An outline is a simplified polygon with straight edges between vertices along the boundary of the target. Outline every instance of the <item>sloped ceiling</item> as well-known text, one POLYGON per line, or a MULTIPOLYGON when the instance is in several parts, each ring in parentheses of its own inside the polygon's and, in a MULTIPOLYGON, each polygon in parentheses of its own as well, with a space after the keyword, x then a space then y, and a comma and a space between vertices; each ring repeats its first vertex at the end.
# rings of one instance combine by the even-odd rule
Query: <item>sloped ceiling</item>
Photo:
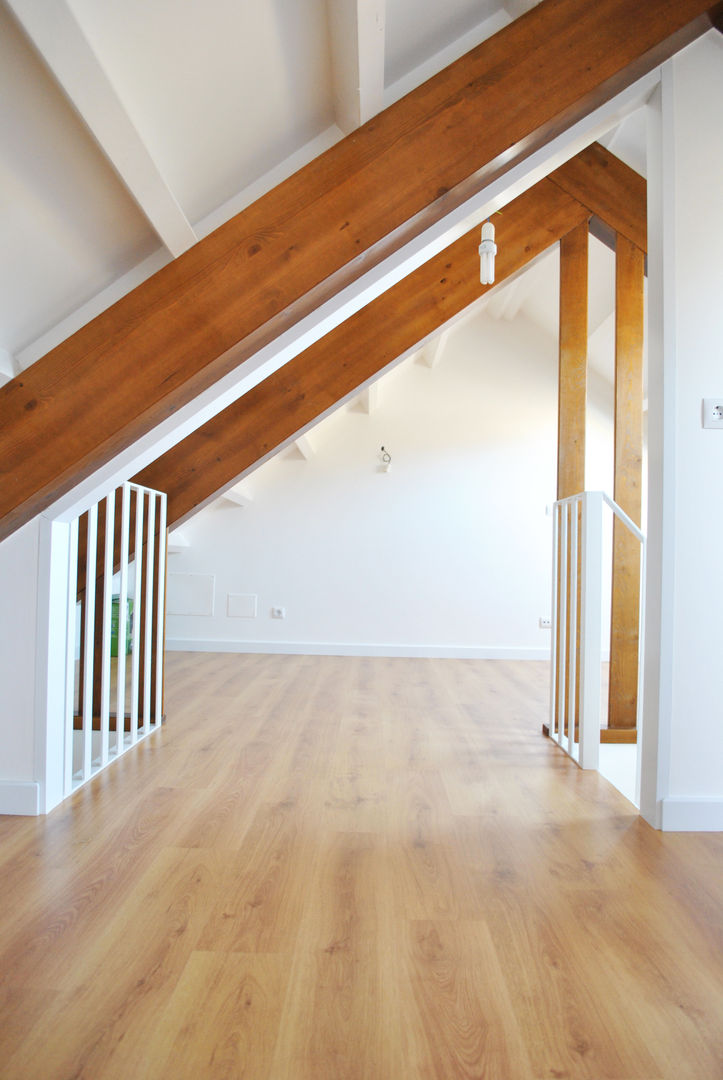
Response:
POLYGON ((418 0, 153 0, 53 0, 53 5, 39 5, 33 0, 0 0, 0 173, 3 195, 0 205, 0 380, 20 371, 171 258, 175 255, 340 138, 345 95, 362 94, 368 108, 382 108, 535 4, 529 0, 448 0, 444 5, 418 0), (359 69, 349 72, 349 57, 359 57, 359 69))
MULTIPOLYGON (((441 5, 419 0, 159 0, 54 0, 52 8, 41 8, 32 0, 0 0, 0 251, 0 383, 6 381, 183 250, 338 139, 347 128, 351 94, 359 96, 361 114, 385 106, 535 4, 535 0, 450 0, 441 5), (348 71, 349 57, 357 57, 358 69, 348 71)), ((644 127, 633 116, 604 142, 636 169, 644 170, 644 127)), ((555 306, 548 294, 550 270, 536 267, 537 286, 524 288, 516 305, 546 328, 555 306)), ((592 306, 608 306, 609 284, 592 285, 592 306)), ((605 317, 592 315, 591 328, 605 317)))

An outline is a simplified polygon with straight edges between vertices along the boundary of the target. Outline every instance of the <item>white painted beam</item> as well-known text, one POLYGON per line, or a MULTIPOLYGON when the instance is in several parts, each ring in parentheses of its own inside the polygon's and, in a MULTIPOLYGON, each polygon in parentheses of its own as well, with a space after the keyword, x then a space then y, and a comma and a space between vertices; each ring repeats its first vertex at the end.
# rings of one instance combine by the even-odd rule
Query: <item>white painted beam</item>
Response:
POLYGON ((541 0, 504 0, 503 6, 513 20, 531 10, 539 4, 541 0))
POLYGON ((350 133, 384 108, 384 46, 385 0, 327 0, 327 15, 331 48, 334 104, 336 123, 345 134, 350 133))
POLYGON ((14 377, 16 373, 14 359, 10 351, 0 346, 0 378, 4 381, 8 381, 14 377))
POLYGON ((294 440, 294 447, 300 456, 305 460, 308 460, 315 455, 315 450, 308 434, 304 434, 294 440))
POLYGON ((230 503, 241 508, 247 507, 253 500, 252 496, 240 485, 225 490, 220 497, 230 503))
POLYGON ((379 405, 381 389, 380 382, 378 381, 364 388, 349 404, 349 411, 370 415, 379 405))
POLYGON ((449 331, 445 329, 440 333, 434 336, 425 346, 421 354, 420 361, 426 366, 431 369, 438 365, 443 355, 447 343, 449 331))
POLYGON ((190 542, 186 534, 179 530, 169 531, 168 538, 168 554, 178 553, 183 550, 190 547, 190 542))
POLYGON ((108 158, 163 242, 174 257, 181 254, 195 243, 197 238, 116 92, 99 58, 93 50, 81 26, 65 0, 56 0, 51 4, 42 4, 34 0, 9 0, 10 7, 108 158))

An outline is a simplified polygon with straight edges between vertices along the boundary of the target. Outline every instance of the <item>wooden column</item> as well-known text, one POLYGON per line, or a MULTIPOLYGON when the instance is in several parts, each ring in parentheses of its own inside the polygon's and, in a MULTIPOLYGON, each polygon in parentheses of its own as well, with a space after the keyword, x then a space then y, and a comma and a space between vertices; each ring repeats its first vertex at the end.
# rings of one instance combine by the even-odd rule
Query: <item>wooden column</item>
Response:
MULTIPOLYGON (((558 397, 558 469, 557 498, 561 499, 582 492, 585 486, 585 449, 588 319, 588 224, 585 220, 560 240, 559 392, 558 397)), ((572 600, 569 584, 572 576, 572 568, 568 560, 567 565, 558 567, 559 580, 565 575, 568 581, 568 603, 566 636, 568 665, 572 600)), ((578 588, 574 601, 577 606, 577 648, 579 653, 581 558, 578 548, 578 588)), ((560 646, 561 627, 559 621, 555 629, 558 651, 560 646)), ((557 683, 557 695, 566 694, 566 689, 557 683)), ((566 706, 564 713, 564 726, 566 731, 569 719, 566 706)), ((579 666, 575 700, 579 702, 579 666)), ((578 717, 575 706, 575 723, 578 717)))
MULTIPOLYGON (((639 527, 641 520, 643 360, 644 294, 644 254, 634 243, 618 234, 616 248, 616 356, 615 379, 615 458, 614 499, 639 527)), ((617 519, 614 524, 609 702, 609 728, 630 730, 636 727, 638 667, 640 579, 640 544, 617 519)))
POLYGON ((560 302, 559 357, 558 444, 558 471, 557 498, 561 499, 583 491, 585 483, 585 422, 587 377, 588 301, 588 224, 584 221, 560 240, 560 302))

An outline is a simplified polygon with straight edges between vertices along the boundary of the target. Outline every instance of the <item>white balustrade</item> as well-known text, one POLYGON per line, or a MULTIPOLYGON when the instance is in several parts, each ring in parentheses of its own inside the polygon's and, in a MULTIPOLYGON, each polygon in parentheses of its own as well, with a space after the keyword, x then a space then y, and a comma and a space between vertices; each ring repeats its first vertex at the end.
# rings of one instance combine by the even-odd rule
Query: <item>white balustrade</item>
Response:
POLYGON ((166 494, 126 482, 71 525, 68 617, 64 789, 66 796, 161 725, 162 715, 166 537, 166 494), (79 529, 85 529, 85 564, 79 567, 79 538, 79 529), (130 689, 127 685, 128 669, 126 643, 130 635, 130 689), (111 656, 113 637, 116 643, 116 663, 111 656), (113 611, 117 602, 117 620, 113 630, 113 611), (81 651, 75 652, 79 635, 81 651))
MULTIPOLYGON (((639 621, 639 659, 643 654, 643 628, 645 565, 645 536, 623 510, 602 491, 581 493, 555 502, 553 514, 552 661, 549 734, 583 769, 598 769, 600 742, 603 587, 603 508, 607 505, 613 514, 639 541, 641 548, 640 572, 641 576, 639 621)), ((642 666, 639 662, 637 706, 637 733, 640 741, 642 717, 642 666)), ((641 756, 638 753, 638 795, 641 756)))

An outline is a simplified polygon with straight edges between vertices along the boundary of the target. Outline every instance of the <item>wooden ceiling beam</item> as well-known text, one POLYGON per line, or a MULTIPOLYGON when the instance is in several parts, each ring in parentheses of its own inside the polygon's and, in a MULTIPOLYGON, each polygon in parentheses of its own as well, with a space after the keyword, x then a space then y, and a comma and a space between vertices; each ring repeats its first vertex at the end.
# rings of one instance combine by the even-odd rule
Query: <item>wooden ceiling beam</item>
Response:
POLYGON ((0 539, 31 518, 310 312, 467 199, 709 28, 715 6, 707 0, 545 0, 539 5, 337 144, 149 279, 0 390, 0 539))
POLYGON ((549 178, 584 205, 613 231, 624 236, 642 251, 647 252, 647 187, 645 179, 599 143, 593 143, 550 174, 549 178))
MULTIPOLYGON (((168 492, 168 523, 178 522, 343 399, 489 290, 479 284, 479 228, 475 228, 284 366, 136 475, 133 481, 168 492)), ((587 220, 588 210, 549 180, 544 180, 506 206, 496 225, 498 249, 495 274, 499 284, 575 227, 587 220)))

